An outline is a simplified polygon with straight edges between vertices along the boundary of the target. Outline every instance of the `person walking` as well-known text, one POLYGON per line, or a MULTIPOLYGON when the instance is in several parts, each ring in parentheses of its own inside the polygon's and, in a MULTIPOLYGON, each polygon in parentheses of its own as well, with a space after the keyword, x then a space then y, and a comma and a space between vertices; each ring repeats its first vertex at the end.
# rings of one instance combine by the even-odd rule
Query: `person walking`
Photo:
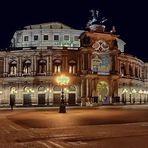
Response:
POLYGON ((10 98, 10 103, 11 111, 13 111, 13 108, 15 104, 15 99, 14 98, 10 98))

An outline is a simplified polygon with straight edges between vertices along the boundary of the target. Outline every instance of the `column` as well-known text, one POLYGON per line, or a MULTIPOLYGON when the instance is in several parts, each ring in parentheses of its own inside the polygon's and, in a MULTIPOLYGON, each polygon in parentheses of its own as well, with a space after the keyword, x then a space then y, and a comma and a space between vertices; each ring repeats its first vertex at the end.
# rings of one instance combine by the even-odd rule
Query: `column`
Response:
POLYGON ((46 58, 47 63, 46 67, 47 65, 46 71, 47 69, 46 74, 49 75, 49 57, 48 54, 46 58))
POLYGON ((65 69, 67 73, 68 71, 68 60, 66 55, 65 60, 65 69))
POLYGON ((115 59, 114 65, 111 65, 115 67, 115 73, 118 73, 116 72, 120 73, 120 71, 119 67, 120 69, 119 64, 119 60, 118 60, 116 55, 115 54, 114 61, 115 59))
POLYGON ((22 57, 19 57, 19 76, 21 76, 22 72, 22 57))
POLYGON ((89 79, 87 77, 86 82, 86 97, 89 97, 89 79))
POLYGON ((32 54, 31 61, 31 75, 34 75, 34 56, 32 54))
POLYGON ((77 64, 76 68, 78 69, 76 69, 76 73, 80 73, 80 61, 79 57, 80 59, 79 54, 77 60, 76 66, 77 64))
POLYGON ((37 71, 36 72, 37 68, 37 56, 34 56, 33 60, 34 64, 33 62, 34 69, 33 67, 34 71, 34 75, 36 75, 37 71))
POLYGON ((17 65, 16 76, 19 76, 19 72, 20 62, 19 57, 17 57, 17 65))
POLYGON ((6 74, 6 57, 4 57, 4 61, 3 72, 4 70, 3 75, 4 77, 6 74))
POLYGON ((52 56, 50 55, 49 59, 50 57, 49 62, 50 60, 49 67, 49 72, 51 76, 52 72, 52 56))
POLYGON ((5 65, 6 63, 5 68, 5 73, 8 74, 9 72, 9 67, 8 60, 9 60, 6 56, 6 60, 5 58, 6 62, 5 65))
POLYGON ((125 62, 124 64, 126 68, 126 75, 129 75, 129 63, 125 62))
POLYGON ((81 82, 81 106, 86 106, 86 88, 85 79, 82 79, 81 82))

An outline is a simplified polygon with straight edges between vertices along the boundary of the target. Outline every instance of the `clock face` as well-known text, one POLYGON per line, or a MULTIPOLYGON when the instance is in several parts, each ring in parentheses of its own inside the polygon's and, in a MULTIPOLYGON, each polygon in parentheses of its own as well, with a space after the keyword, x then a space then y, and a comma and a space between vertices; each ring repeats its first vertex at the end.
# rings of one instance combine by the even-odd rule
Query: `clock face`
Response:
POLYGON ((93 49, 94 47, 95 51, 101 52, 105 52, 109 50, 109 46, 106 42, 102 40, 99 40, 95 42, 92 46, 93 49))

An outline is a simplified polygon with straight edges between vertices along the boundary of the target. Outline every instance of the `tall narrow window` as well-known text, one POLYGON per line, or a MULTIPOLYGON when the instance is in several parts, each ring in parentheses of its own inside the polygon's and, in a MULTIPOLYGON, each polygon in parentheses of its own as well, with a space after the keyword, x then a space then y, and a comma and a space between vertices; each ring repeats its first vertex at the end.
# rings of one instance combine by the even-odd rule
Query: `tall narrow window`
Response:
POLYGON ((69 73, 74 74, 76 73, 76 61, 72 60, 70 61, 69 62, 69 73))
POLYGON ((38 73, 46 73, 46 60, 39 60, 38 63, 38 73))
POLYGON ((12 61, 9 66, 9 73, 12 75, 16 75, 17 63, 16 61, 12 61))
POLYGON ((38 35, 34 35, 34 41, 37 41, 38 39, 38 35))
POLYGON ((59 35, 54 35, 54 41, 59 41, 59 35))
POLYGON ((48 40, 48 35, 44 35, 44 40, 48 40))
POLYGON ((29 37, 28 36, 24 36, 24 41, 29 41, 29 37))
POLYGON ((54 67, 53 65, 54 69, 54 73, 58 73, 61 72, 61 60, 55 60, 54 63, 54 67))
POLYGON ((120 73, 121 71, 121 76, 125 76, 126 75, 126 71, 125 66, 124 64, 121 64, 121 69, 120 73))
POLYGON ((129 65, 129 72, 130 76, 133 76, 133 70, 131 65, 129 65))
POLYGON ((23 64, 23 72, 24 74, 28 74, 31 73, 31 64, 30 60, 26 60, 23 64))
POLYGON ((138 77, 138 69, 139 68, 135 67, 135 76, 138 77))

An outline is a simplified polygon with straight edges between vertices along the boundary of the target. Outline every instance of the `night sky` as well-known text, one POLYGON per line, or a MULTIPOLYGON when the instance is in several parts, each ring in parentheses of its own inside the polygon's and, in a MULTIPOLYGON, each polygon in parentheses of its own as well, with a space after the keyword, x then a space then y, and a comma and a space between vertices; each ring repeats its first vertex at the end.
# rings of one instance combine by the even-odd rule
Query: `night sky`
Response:
POLYGON ((146 46, 148 42, 147 35, 148 37, 148 9, 147 2, 143 0, 139 1, 138 0, 134 1, 126 0, 68 0, 47 0, 49 1, 41 0, 43 1, 37 0, 18 0, 20 1, 12 0, 5 0, 4 2, 0 1, 0 49, 8 48, 12 37, 15 31, 23 28, 23 26, 32 24, 43 23, 54 21, 62 22, 76 29, 85 29, 86 24, 90 15, 89 10, 94 9, 99 10, 101 17, 105 17, 109 20, 105 23, 106 27, 106 31, 110 31, 113 25, 116 27, 116 33, 120 35, 120 38, 126 42, 125 52, 136 56, 146 62, 148 62, 148 57, 147 55, 148 47, 146 46))

